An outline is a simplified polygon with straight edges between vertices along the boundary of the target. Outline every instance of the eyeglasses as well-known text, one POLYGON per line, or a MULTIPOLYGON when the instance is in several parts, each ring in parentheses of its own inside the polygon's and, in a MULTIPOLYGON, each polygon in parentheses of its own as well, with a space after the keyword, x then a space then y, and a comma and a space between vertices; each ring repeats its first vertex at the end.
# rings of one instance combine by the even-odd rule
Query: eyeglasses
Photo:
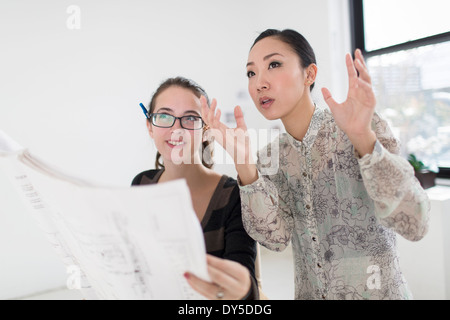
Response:
POLYGON ((185 129, 192 130, 198 130, 204 128, 204 122, 200 116, 188 116, 176 117, 168 114, 160 113, 151 113, 150 116, 151 123, 155 126, 163 128, 168 128, 172 127, 177 119, 179 119, 181 127, 185 129))

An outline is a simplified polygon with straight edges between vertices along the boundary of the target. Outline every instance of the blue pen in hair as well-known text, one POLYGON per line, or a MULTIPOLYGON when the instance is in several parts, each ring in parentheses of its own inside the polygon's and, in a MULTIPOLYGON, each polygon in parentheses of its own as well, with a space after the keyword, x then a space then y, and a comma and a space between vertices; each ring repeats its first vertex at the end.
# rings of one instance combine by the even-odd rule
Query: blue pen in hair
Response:
POLYGON ((146 116, 147 119, 149 119, 148 111, 147 110, 143 104, 141 103, 140 102, 140 107, 141 107, 143 111, 145 116, 146 116))

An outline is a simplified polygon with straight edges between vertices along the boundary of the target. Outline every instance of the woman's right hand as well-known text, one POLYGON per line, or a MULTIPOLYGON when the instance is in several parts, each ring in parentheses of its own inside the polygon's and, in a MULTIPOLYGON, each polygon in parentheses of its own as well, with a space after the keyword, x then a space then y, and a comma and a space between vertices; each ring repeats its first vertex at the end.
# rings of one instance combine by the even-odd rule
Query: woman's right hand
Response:
POLYGON ((194 274, 187 272, 184 275, 191 287, 208 299, 215 299, 236 300, 245 298, 250 291, 252 283, 249 271, 246 267, 235 261, 219 258, 208 254, 207 257, 208 272, 212 282, 205 281, 195 276, 194 274))
POLYGON ((252 156, 249 136, 246 124, 244 120, 243 113, 240 107, 236 106, 234 110, 234 114, 236 122, 236 128, 230 128, 220 121, 221 113, 219 108, 216 112, 217 104, 216 99, 213 99, 209 108, 205 97, 203 96, 200 98, 202 106, 202 118, 209 127, 206 134, 211 137, 221 145, 232 158, 239 176, 242 185, 250 184, 257 180, 258 176, 256 166, 252 156))

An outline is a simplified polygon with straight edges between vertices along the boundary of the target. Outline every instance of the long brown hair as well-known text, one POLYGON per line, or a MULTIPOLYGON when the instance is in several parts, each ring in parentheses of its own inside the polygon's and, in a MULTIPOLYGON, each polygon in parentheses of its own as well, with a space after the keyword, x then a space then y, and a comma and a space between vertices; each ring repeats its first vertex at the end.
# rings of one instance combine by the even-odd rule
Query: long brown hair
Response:
MULTIPOLYGON (((210 104, 208 96, 203 88, 193 81, 189 79, 182 77, 176 77, 174 78, 169 78, 163 82, 162 82, 153 95, 148 108, 150 114, 154 112, 157 97, 165 90, 171 87, 175 86, 190 90, 198 99, 202 96, 206 98, 208 105, 210 104)), ((214 164, 212 160, 213 156, 213 145, 211 141, 207 140, 202 142, 202 164, 206 167, 210 169, 212 168, 214 164), (210 151, 210 154, 206 155, 208 159, 205 159, 205 150, 210 151)), ((161 161, 161 155, 158 150, 157 153, 155 163, 155 168, 160 169, 164 168, 164 164, 161 161)))

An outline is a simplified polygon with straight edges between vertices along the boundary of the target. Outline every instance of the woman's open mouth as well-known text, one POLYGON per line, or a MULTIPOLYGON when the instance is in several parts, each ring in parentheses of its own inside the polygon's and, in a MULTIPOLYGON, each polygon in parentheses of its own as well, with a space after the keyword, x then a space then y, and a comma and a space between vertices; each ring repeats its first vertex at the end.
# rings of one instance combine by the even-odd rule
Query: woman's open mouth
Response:
POLYGON ((263 97, 259 99, 260 105, 263 109, 267 109, 272 105, 275 100, 271 98, 267 97, 263 97))

